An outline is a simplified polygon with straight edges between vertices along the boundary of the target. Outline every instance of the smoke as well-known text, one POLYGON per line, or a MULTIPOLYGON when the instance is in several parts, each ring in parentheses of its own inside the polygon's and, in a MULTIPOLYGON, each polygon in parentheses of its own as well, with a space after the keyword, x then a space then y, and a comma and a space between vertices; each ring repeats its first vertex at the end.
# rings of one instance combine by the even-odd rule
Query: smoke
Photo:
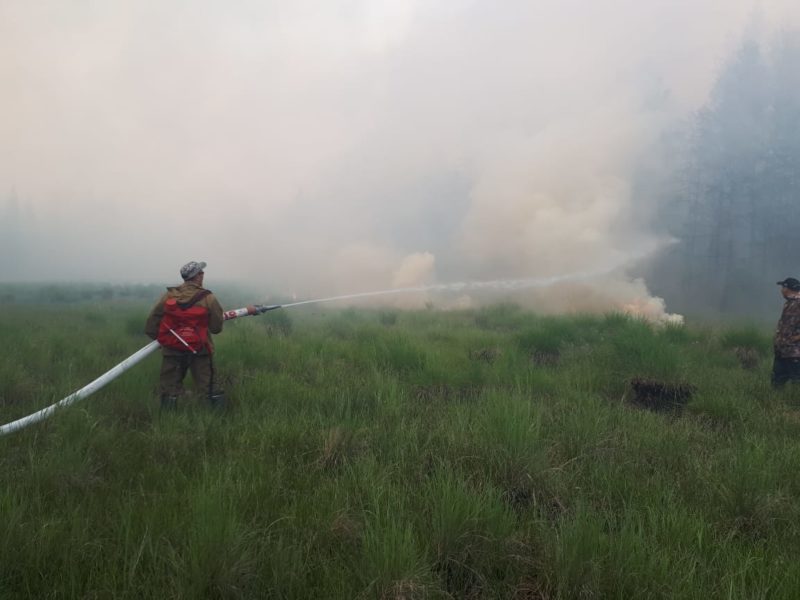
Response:
POLYGON ((589 284, 561 284, 544 290, 529 300, 544 313, 570 313, 618 312, 661 325, 676 325, 683 324, 683 316, 667 312, 664 300, 651 295, 643 279, 632 279, 616 276, 608 276, 589 284))
POLYGON ((415 253, 404 258, 399 267, 394 274, 392 283, 393 287, 400 288, 425 285, 433 282, 435 278, 435 257, 431 254, 426 252, 424 253, 415 253))
MULTIPOLYGON (((703 105, 721 63, 744 35, 767 36, 780 24, 798 24, 800 9, 789 0, 763 0, 757 10, 746 0, 503 2, 436 2, 379 0, 339 2, 286 1, 225 3, 203 0, 187 4, 148 1, 79 4, 9 0, 0 4, 0 79, 4 92, 0 114, 0 191, 15 189, 30 215, 16 258, 0 257, 0 280, 92 279, 172 282, 187 259, 209 262, 207 281, 240 280, 267 290, 309 297, 453 281, 552 276, 598 270, 631 260, 664 243, 643 225, 647 199, 634 197, 631 182, 639 159, 670 124, 703 105)), ((645 285, 621 272, 601 282, 557 286, 518 297, 541 310, 629 310, 660 320, 668 313, 645 285)))

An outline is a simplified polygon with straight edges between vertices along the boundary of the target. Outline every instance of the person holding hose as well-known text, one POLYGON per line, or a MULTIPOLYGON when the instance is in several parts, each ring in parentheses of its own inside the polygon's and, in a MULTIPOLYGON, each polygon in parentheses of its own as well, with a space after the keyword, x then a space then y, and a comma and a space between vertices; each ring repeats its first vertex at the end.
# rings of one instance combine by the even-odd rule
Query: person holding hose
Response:
MULTIPOLYGON (((176 410, 178 400, 183 393, 183 381, 190 370, 198 393, 206 396, 211 406, 220 409, 226 408, 224 393, 216 387, 213 359, 214 348, 211 334, 217 334, 222 331, 224 319, 222 307, 213 293, 203 287, 205 262, 190 261, 179 270, 184 283, 169 288, 152 308, 145 325, 145 332, 150 338, 158 341, 162 348, 162 364, 160 374, 160 401, 162 410, 176 410)), ((248 305, 248 314, 257 314, 256 307, 248 305)))
POLYGON ((781 316, 778 323, 774 339, 774 361, 772 377, 772 385, 777 388, 783 387, 788 381, 800 381, 800 280, 791 277, 778 282, 781 287, 781 293, 785 301, 781 316))

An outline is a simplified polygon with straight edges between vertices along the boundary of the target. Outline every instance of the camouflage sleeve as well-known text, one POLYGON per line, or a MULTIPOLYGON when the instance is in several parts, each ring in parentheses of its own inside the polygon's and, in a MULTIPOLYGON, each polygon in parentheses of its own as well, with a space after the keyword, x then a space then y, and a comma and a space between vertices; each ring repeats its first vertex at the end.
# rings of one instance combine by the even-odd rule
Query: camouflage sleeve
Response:
POLYGON ((800 345, 800 310, 795 310, 790 314, 786 325, 785 334, 788 343, 795 345, 800 345))
POLYGON ((145 326, 145 334, 149 337, 154 340, 157 338, 159 326, 164 312, 164 304, 167 298, 168 294, 164 293, 160 299, 156 302, 147 318, 145 326))
POLYGON ((780 319, 776 333, 774 347, 777 356, 785 358, 800 358, 800 302, 793 302, 787 305, 780 319))
POLYGON ((207 306, 209 313, 209 331, 212 333, 217 334, 221 332, 223 328, 223 309, 213 293, 211 293, 206 298, 207 306))

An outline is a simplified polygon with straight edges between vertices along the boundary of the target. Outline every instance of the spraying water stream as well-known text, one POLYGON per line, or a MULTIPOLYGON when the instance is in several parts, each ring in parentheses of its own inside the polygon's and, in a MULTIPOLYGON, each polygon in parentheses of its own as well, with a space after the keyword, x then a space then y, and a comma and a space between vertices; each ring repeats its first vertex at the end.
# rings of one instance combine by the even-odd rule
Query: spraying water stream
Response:
POLYGON ((396 288, 315 299, 279 305, 283 308, 362 298, 409 293, 440 292, 461 292, 482 290, 511 291, 547 287, 558 283, 588 280, 609 273, 615 269, 604 269, 598 271, 540 278, 511 279, 473 282, 461 282, 412 287, 396 288))

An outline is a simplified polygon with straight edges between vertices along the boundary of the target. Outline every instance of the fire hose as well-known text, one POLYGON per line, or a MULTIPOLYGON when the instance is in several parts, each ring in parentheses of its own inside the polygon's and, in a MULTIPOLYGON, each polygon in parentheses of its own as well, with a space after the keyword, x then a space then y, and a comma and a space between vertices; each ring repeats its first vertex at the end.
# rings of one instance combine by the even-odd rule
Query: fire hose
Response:
MULTIPOLYGON (((87 385, 59 401, 30 415, 4 425, 0 426, 0 436, 8 434, 45 419, 52 415, 57 410, 68 406, 91 395, 156 351, 160 346, 159 341, 153 341, 87 385)), ((227 311, 222 315, 225 321, 250 315, 258 315, 271 310, 281 308, 281 305, 255 305, 255 313, 250 313, 246 307, 227 311)))

